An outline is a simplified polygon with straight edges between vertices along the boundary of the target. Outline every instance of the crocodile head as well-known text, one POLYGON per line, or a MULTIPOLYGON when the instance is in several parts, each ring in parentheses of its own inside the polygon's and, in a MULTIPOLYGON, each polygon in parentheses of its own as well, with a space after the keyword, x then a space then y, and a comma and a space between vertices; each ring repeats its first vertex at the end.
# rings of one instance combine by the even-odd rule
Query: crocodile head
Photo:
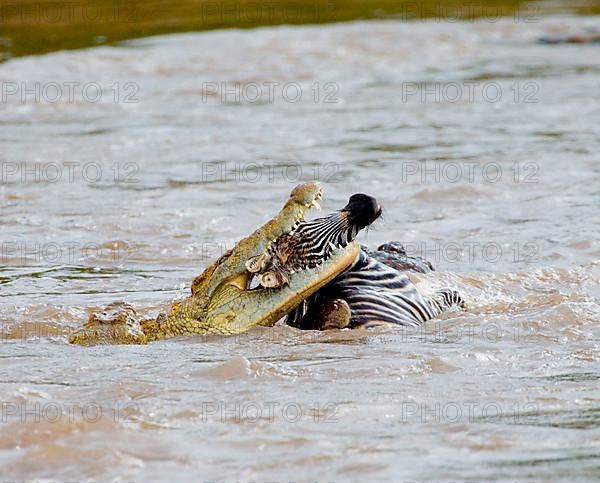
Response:
POLYGON ((179 303, 174 304, 169 315, 159 322, 158 337, 188 333, 203 333, 234 334, 243 332, 256 325, 272 325, 350 266, 356 258, 361 247, 354 239, 358 232, 379 216, 381 209, 374 199, 365 195, 353 195, 345 208, 326 217, 304 223, 305 213, 312 208, 320 209, 319 202, 322 198, 323 189, 319 182, 310 182, 296 187, 278 214, 223 255, 193 281, 190 296, 179 303), (255 273, 248 269, 250 259, 255 260, 271 250, 283 238, 291 234, 300 237, 304 253, 308 253, 308 247, 318 247, 319 242, 328 243, 324 250, 311 250, 311 262, 288 272, 286 283, 273 288, 253 284, 255 273), (326 241, 323 236, 326 232, 329 236, 326 241))
POLYGON ((303 215, 312 208, 318 208, 324 190, 317 181, 296 186, 279 213, 249 236, 245 238, 224 254, 192 282, 190 297, 173 303, 169 314, 162 314, 156 319, 140 320, 133 308, 125 304, 111 304, 103 313, 91 315, 87 323, 69 338, 72 343, 83 345, 126 343, 143 343, 175 335, 192 333, 229 335, 243 332, 257 325, 272 325, 352 265, 361 250, 355 239, 359 230, 373 222, 381 213, 381 209, 374 198, 361 194, 352 196, 344 208, 325 217, 306 222, 303 215), (272 283, 271 275, 274 270, 284 274, 285 283, 272 283), (269 265, 262 266, 255 261, 269 260, 269 265))

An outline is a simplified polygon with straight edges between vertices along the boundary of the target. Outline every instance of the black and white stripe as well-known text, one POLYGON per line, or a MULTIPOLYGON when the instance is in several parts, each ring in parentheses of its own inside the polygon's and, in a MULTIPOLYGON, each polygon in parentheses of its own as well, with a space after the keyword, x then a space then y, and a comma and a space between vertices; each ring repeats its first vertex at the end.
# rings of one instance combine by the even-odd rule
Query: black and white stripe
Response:
POLYGON ((451 289, 438 292, 430 299, 424 297, 406 275, 370 257, 362 251, 353 266, 304 303, 288 316, 286 323, 298 327, 302 327, 302 318, 308 314, 312 305, 321 303, 326 299, 336 298, 346 300, 351 311, 351 328, 387 325, 417 326, 436 317, 453 305, 462 306, 463 302, 459 294, 451 289))
POLYGON ((297 270, 316 267, 325 260, 329 258, 334 250, 340 247, 344 247, 356 237, 360 227, 350 225, 347 214, 340 212, 334 212, 327 216, 308 221, 301 222, 291 235, 295 240, 293 251, 289 256, 287 264, 292 270, 297 270))

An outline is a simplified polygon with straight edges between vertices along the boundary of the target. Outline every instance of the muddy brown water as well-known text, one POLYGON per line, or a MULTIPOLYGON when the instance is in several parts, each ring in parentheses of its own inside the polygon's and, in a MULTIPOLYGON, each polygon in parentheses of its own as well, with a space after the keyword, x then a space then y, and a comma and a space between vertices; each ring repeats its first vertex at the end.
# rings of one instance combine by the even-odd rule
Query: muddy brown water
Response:
POLYGON ((475 481, 596 481, 600 476, 599 259, 600 49, 593 45, 542 45, 539 37, 575 34, 599 25, 596 17, 545 16, 536 23, 479 21, 462 23, 377 21, 176 35, 133 41, 121 45, 17 59, 0 65, 0 77, 7 90, 0 123, 1 209, 0 328, 1 473, 4 479, 73 481, 159 481, 169 479, 234 482, 475 481), (85 320, 89 310, 123 299, 151 316, 189 289, 189 283, 209 262, 274 213, 297 181, 318 179, 325 183, 324 210, 337 209, 355 192, 372 193, 385 207, 384 217, 360 238, 368 246, 399 239, 414 253, 424 253, 439 270, 431 276, 413 276, 424 292, 451 285, 466 295, 467 313, 450 313, 418 330, 364 330, 317 333, 276 326, 229 338, 186 336, 142 346, 72 347, 67 335, 85 320))

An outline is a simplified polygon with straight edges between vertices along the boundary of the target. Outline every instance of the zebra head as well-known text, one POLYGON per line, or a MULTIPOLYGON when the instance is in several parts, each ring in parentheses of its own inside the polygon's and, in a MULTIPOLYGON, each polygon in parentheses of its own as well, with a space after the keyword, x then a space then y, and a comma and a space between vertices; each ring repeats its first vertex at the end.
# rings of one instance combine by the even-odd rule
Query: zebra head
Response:
POLYGON ((324 217, 317 218, 313 220, 300 222, 294 230, 278 239, 265 253, 250 260, 247 265, 249 271, 258 274, 258 284, 266 288, 277 288, 289 283, 290 277, 295 273, 316 268, 326 261, 339 249, 345 247, 355 239, 359 231, 374 222, 382 214, 382 209, 375 198, 362 193, 352 195, 345 207, 324 217))
POLYGON ((324 217, 301 223, 295 231, 296 243, 294 247, 294 255, 293 260, 298 268, 311 268, 319 265, 322 261, 327 259, 334 250, 345 246, 356 238, 359 231, 371 224, 381 215, 382 209, 375 198, 365 194, 360 193, 352 195, 345 207, 324 217))

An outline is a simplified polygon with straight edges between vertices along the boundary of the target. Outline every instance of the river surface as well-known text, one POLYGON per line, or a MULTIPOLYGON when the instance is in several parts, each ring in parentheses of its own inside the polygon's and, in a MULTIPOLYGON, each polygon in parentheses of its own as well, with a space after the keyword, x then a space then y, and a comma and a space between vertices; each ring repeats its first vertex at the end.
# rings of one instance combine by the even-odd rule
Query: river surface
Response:
POLYGON ((0 389, 1 412, 0 471, 4 480, 99 481, 339 482, 378 481, 597 481, 600 477, 600 47, 596 45, 545 45, 539 37, 585 32, 600 22, 594 17, 538 16, 536 24, 510 18, 498 22, 372 21, 329 25, 232 30, 148 38, 120 45, 16 59, 0 65, 4 99, 1 106, 0 263, 0 389), (376 195, 385 213, 360 240, 372 247, 389 240, 403 241, 412 253, 423 253, 438 269, 429 276, 412 276, 425 293, 449 285, 464 293, 468 311, 449 313, 417 330, 299 331, 288 327, 260 328, 232 338, 185 336, 141 346, 73 347, 66 340, 91 311, 118 299, 153 317, 189 289, 190 282, 207 264, 276 212, 296 183, 315 178, 325 183, 324 211, 339 209, 353 192, 376 195))

